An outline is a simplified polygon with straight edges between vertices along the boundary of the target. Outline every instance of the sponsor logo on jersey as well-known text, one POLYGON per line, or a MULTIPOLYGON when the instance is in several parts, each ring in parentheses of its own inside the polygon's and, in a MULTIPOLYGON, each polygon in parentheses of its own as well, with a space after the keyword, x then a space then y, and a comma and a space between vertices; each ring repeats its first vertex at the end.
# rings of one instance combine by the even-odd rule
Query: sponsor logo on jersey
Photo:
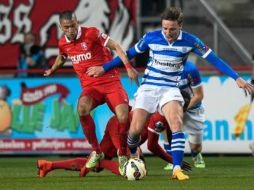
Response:
POLYGON ((90 60, 92 57, 91 52, 87 52, 89 53, 75 55, 73 56, 69 56, 69 57, 71 60, 73 64, 78 64, 83 61, 88 60, 90 60))
POLYGON ((155 59, 154 58, 154 63, 157 64, 164 66, 172 67, 173 68, 180 69, 182 65, 182 62, 161 62, 155 59))

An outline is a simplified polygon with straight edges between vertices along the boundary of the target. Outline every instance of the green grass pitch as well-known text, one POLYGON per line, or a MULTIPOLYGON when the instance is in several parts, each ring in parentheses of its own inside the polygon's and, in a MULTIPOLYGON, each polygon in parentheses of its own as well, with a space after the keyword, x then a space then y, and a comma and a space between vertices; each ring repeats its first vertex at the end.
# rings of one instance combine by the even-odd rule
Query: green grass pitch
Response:
MULTIPOLYGON (((37 175, 36 161, 42 157, 4 157, 0 158, 0 190, 82 190, 143 190, 213 190, 254 190, 254 157, 250 156, 204 156, 208 168, 202 169, 193 169, 193 171, 189 173, 190 180, 186 181, 178 181, 169 179, 171 174, 163 170, 165 162, 155 157, 146 157, 148 171, 148 175, 143 180, 137 181, 127 181, 125 178, 117 176, 107 171, 103 171, 100 173, 91 173, 86 177, 80 178, 77 171, 55 170, 50 173, 44 178, 39 178, 37 175)), ((52 160, 67 159, 67 157, 47 157, 44 159, 52 160)), ((192 163, 190 157, 186 157, 186 160, 192 163)))

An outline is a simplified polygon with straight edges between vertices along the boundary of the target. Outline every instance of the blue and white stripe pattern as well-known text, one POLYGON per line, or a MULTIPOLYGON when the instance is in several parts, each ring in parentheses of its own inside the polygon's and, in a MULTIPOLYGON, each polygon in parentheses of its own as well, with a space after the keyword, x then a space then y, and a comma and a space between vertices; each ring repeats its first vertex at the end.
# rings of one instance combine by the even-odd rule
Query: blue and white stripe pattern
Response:
POLYGON ((173 159, 173 165, 176 166, 181 166, 183 160, 185 145, 185 140, 184 133, 182 132, 176 132, 172 134, 171 148, 171 152, 173 159))
POLYGON ((145 70, 142 82, 142 85, 162 86, 171 87, 177 87, 183 70, 183 65, 185 62, 189 53, 193 52, 204 58, 209 55, 211 51, 199 38, 186 32, 181 31, 177 39, 173 43, 169 43, 161 29, 151 32, 149 32, 143 36, 135 46, 135 50, 139 53, 149 50, 149 59, 146 70, 145 70))
POLYGON ((141 137, 139 135, 135 136, 131 136, 130 133, 127 138, 127 143, 130 150, 131 155, 135 155, 137 151, 137 149, 141 140, 141 137))

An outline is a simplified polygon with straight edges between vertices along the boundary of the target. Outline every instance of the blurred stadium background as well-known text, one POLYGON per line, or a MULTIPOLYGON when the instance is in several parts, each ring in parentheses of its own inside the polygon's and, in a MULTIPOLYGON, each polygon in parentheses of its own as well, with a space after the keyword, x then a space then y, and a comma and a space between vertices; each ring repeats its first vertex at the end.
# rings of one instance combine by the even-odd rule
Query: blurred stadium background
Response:
MULTIPOLYGON (((86 154, 90 152, 90 148, 82 132, 76 112, 77 99, 82 89, 69 62, 52 77, 48 78, 42 77, 43 70, 39 69, 23 70, 17 70, 17 63, 19 56, 19 45, 24 41, 24 33, 31 31, 36 34, 39 45, 43 47, 46 57, 48 66, 51 66, 58 52, 57 41, 62 34, 58 26, 58 13, 67 9, 75 10, 81 25, 95 26, 106 32, 126 49, 130 47, 146 32, 160 27, 160 13, 165 7, 170 6, 171 0, 53 0, 0 0, 0 90, 2 94, 0 102, 0 156, 33 155, 61 155, 86 154), (26 72, 36 74, 36 77, 19 78, 17 74, 26 72), (62 104, 58 102, 61 97, 65 100, 62 104), (8 93, 3 93, 5 87, 8 93)), ((197 35, 223 58, 229 64, 240 73, 243 78, 250 80, 253 62, 254 32, 254 0, 183 0, 183 10, 185 17, 183 29, 197 35)), ((206 111, 206 120, 204 130, 204 138, 203 151, 205 155, 212 154, 220 155, 231 154, 251 155, 250 145, 253 141, 254 113, 252 109, 247 120, 244 132, 237 138, 233 133, 235 128, 240 122, 236 117, 243 107, 249 104, 249 98, 246 98, 244 92, 237 88, 233 80, 222 75, 209 64, 193 54, 188 58, 195 62, 201 71, 205 92, 204 104, 206 111)), ((112 114, 104 104, 92 112, 96 124, 98 139, 102 138, 106 122, 112 114)), ((131 100, 137 88, 135 84, 131 84, 122 68, 122 82, 131 100)), ((147 58, 147 53, 136 58, 133 63, 142 74, 147 58)), ((176 6, 181 6, 180 1, 176 1, 176 6)), ((149 153, 144 145, 145 153, 149 153)), ((189 153, 188 145, 185 153, 189 153)))

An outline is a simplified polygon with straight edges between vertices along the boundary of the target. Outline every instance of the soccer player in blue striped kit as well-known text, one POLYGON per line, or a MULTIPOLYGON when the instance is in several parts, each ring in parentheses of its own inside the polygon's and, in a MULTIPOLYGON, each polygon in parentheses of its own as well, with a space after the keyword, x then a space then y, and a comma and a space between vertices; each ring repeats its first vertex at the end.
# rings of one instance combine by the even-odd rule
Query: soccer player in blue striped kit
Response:
MULTIPOLYGON (((253 95, 254 91, 254 86, 244 80, 227 64, 221 59, 207 46, 196 36, 182 30, 183 16, 181 9, 173 7, 169 7, 163 12, 161 17, 162 29, 146 33, 133 48, 131 48, 127 51, 127 55, 130 60, 139 54, 149 50, 149 59, 143 77, 142 82, 135 95, 135 103, 133 113, 133 118, 128 135, 128 145, 133 155, 135 155, 140 139, 140 135, 145 123, 151 114, 157 111, 164 115, 168 123, 172 132, 172 143, 171 148, 173 160, 173 170, 172 179, 183 180, 189 179, 188 175, 184 174, 181 168, 181 164, 184 156, 185 141, 182 124, 183 112, 182 106, 183 102, 182 96, 178 87, 181 74, 190 51, 207 60, 219 70, 223 73, 234 79, 239 87, 244 89, 253 95)), ((121 65, 121 61, 118 57, 108 63, 98 67, 92 67, 87 70, 87 74, 90 76, 97 77, 108 71, 113 67, 121 65)))
MULTIPOLYGON (((204 96, 203 87, 199 71, 195 64, 188 60, 184 63, 184 69, 182 73, 180 82, 179 83, 179 88, 189 94, 191 98, 190 103, 187 108, 186 112, 184 113, 183 120, 183 128, 186 133, 187 131, 189 144, 193 161, 196 168, 205 168, 205 163, 201 153, 202 147, 203 130, 205 119, 204 108, 202 102, 204 96)), ((167 135, 164 135, 164 143, 165 141, 164 147, 167 153, 171 155, 171 145, 167 138, 167 135)), ((168 170, 173 170, 173 165, 169 162, 168 165, 163 169, 168 170)))

